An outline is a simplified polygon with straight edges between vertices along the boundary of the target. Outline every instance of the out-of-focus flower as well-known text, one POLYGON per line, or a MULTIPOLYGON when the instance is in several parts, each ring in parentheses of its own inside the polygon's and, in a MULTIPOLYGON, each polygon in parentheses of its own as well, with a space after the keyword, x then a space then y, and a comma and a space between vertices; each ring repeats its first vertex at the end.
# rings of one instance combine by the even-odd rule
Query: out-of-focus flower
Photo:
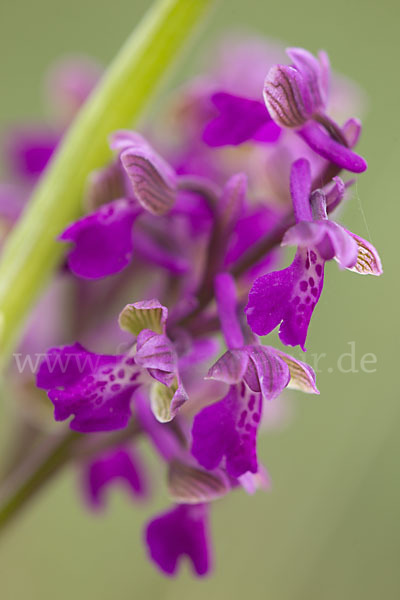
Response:
POLYGON ((131 493, 134 499, 142 499, 146 497, 148 493, 148 484, 144 470, 136 452, 131 448, 119 447, 108 451, 104 451, 94 459, 85 465, 82 477, 83 491, 90 507, 97 509, 104 508, 105 502, 105 493, 108 488, 118 482, 124 485, 127 490, 131 493))
POLYGON ((54 64, 48 74, 46 85, 46 102, 55 117, 52 124, 19 126, 15 128, 11 128, 6 137, 4 150, 5 160, 12 174, 18 181, 32 185, 43 171, 56 148, 65 130, 70 124, 96 84, 101 74, 101 69, 95 61, 86 57, 67 57, 54 64))
POLYGON ((218 116, 207 124, 204 130, 203 137, 204 142, 212 147, 231 145, 235 146, 249 140, 253 140, 261 142, 276 142, 279 138, 281 130, 273 121, 262 102, 232 95, 225 92, 214 93, 210 100, 219 112, 218 116))
POLYGON ((160 569, 169 575, 175 574, 178 564, 178 560, 185 555, 189 558, 197 575, 205 575, 209 570, 211 561, 208 534, 208 513, 206 505, 186 505, 182 504, 153 519, 147 526, 145 539, 149 549, 150 556, 160 569))

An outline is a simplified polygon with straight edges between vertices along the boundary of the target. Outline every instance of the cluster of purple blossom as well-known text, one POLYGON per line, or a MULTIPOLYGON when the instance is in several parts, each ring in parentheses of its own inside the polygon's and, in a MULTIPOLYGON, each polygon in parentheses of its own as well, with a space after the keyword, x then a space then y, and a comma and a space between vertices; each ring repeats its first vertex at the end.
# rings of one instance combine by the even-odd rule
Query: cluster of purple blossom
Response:
MULTIPOLYGON (((181 555, 188 555, 198 576, 206 574, 211 567, 208 516, 211 502, 240 487, 250 493, 268 486, 268 474, 257 458, 257 436, 265 418, 267 403, 280 403, 279 396, 287 387, 318 395, 313 368, 260 339, 279 326, 279 338, 284 345, 305 347, 308 327, 323 287, 325 262, 335 259, 341 268, 364 274, 381 275, 379 255, 371 244, 331 219, 354 181, 340 178, 341 172, 362 173, 368 165, 354 150, 362 128, 355 117, 340 125, 326 112, 347 112, 352 102, 351 86, 332 78, 326 53, 316 57, 301 48, 288 49, 290 65, 276 64, 279 50, 254 40, 225 45, 212 72, 182 87, 143 134, 126 130, 112 133, 109 145, 115 156, 109 164, 90 176, 82 202, 86 214, 59 233, 60 242, 68 243, 66 261, 39 306, 22 347, 37 352, 50 341, 50 346, 37 372, 36 387, 47 392, 57 421, 69 420, 69 428, 80 433, 79 444, 86 496, 93 507, 103 506, 105 489, 117 480, 124 480, 135 497, 149 494, 148 477, 135 443, 145 436, 166 465, 168 489, 174 505, 146 525, 145 538, 150 557, 167 574, 175 573, 181 555), (284 245, 297 248, 292 263, 283 269, 284 245)), ((16 182, 0 187, 0 210, 7 235, 67 126, 97 80, 100 71, 88 61, 63 63, 52 74, 49 89, 58 116, 57 127, 13 133, 6 148, 16 182)), ((39 430, 43 419, 43 395, 35 424, 39 430)))

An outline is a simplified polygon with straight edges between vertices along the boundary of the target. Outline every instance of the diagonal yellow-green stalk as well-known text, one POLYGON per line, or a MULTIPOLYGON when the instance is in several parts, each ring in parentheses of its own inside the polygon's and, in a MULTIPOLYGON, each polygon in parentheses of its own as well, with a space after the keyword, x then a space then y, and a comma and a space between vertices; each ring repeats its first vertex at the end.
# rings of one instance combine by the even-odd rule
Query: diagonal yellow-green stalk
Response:
POLYGON ((82 194, 88 173, 106 162, 110 155, 106 137, 115 129, 129 127, 137 121, 164 73, 186 39, 214 0, 159 0, 152 7, 127 41, 70 129, 61 146, 38 185, 23 217, 8 239, 1 257, 0 268, 0 360, 3 364, 13 349, 25 318, 43 286, 59 263, 64 249, 62 244, 56 242, 56 238, 66 225, 80 215, 82 194))

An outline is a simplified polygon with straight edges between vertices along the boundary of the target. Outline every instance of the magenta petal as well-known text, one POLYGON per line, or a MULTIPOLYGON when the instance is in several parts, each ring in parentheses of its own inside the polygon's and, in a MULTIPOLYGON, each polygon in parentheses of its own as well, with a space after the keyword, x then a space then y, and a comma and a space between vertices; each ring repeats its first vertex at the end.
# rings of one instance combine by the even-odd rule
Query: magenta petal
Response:
POLYGON ((341 144, 331 138, 327 132, 317 123, 313 122, 309 122, 300 129, 298 133, 307 144, 319 155, 346 170, 357 173, 364 172, 367 168, 367 163, 363 158, 341 144))
POLYGON ((37 376, 37 386, 46 389, 55 409, 55 417, 57 421, 65 420, 71 416, 70 428, 81 432, 106 431, 123 428, 127 425, 131 413, 130 406, 132 395, 139 385, 140 368, 135 364, 133 358, 128 356, 111 356, 99 355, 88 352, 78 344, 61 348, 54 348, 48 351, 39 368, 37 376))
POLYGON ((290 372, 288 366, 285 362, 275 350, 274 348, 258 345, 246 347, 249 357, 248 367, 245 375, 244 380, 252 391, 261 392, 263 398, 267 400, 271 400, 279 396, 284 389, 288 385, 290 378, 290 372))
POLYGON ((36 382, 38 387, 44 389, 49 389, 57 387, 67 387, 75 384, 81 378, 86 375, 90 374, 99 367, 114 363, 117 357, 113 356, 100 355, 87 351, 79 342, 72 345, 57 348, 52 348, 48 350, 45 358, 42 362, 39 369, 36 382))
POLYGON ((248 471, 256 473, 258 469, 256 446, 256 439, 258 426, 261 419, 262 407, 262 397, 260 393, 253 392, 244 383, 230 387, 225 398, 205 408, 195 417, 192 432, 193 443, 192 448, 192 454, 204 468, 211 470, 219 466, 225 457, 226 469, 229 475, 236 478, 248 471))
POLYGON ((236 288, 234 279, 229 273, 220 273, 215 279, 214 288, 215 286, 215 294, 222 331, 229 348, 241 348, 244 344, 243 336, 237 314, 236 295, 236 288))
POLYGON ((207 375, 207 378, 221 381, 230 385, 238 383, 241 381, 248 366, 248 354, 246 350, 242 349, 232 349, 224 353, 210 369, 207 375))
POLYGON ((231 145, 235 146, 252 139, 263 142, 275 142, 279 137, 281 130, 272 120, 265 106, 261 101, 249 99, 237 96, 224 92, 218 92, 213 95, 211 99, 220 114, 206 125, 203 134, 203 139, 205 143, 212 147, 231 145))
POLYGON ((174 575, 178 567, 178 561, 183 556, 188 556, 192 563, 197 575, 204 575, 210 570, 210 552, 208 534, 208 511, 206 506, 201 504, 193 505, 182 504, 153 519, 146 527, 145 539, 151 559, 155 562, 162 571, 169 575, 174 575))
POLYGON ((292 245, 307 248, 315 247, 324 261, 336 258, 341 268, 350 268, 354 266, 357 260, 358 250, 357 243, 347 231, 335 222, 326 220, 322 221, 307 222, 303 221, 288 230, 283 238, 282 245, 292 245))
POLYGON ((336 208, 342 201, 345 195, 346 187, 349 183, 348 181, 346 185, 340 177, 334 177, 331 184, 325 192, 326 204, 326 208, 329 212, 329 213, 333 212, 336 208))
POLYGON ((133 223, 141 211, 134 202, 124 199, 118 199, 113 202, 103 206, 99 210, 84 217, 69 226, 60 236, 60 240, 74 243, 74 248, 68 253, 68 266, 74 274, 82 278, 93 279, 105 277, 118 272, 128 265, 132 257, 133 248, 132 231, 133 223))
POLYGON ((322 226, 325 230, 325 236, 317 247, 319 253, 324 260, 328 260, 333 257, 337 260, 339 265, 342 269, 354 267, 357 261, 358 253, 358 247, 357 243, 351 235, 337 223, 329 221, 325 221, 322 226), (325 255, 325 249, 328 248, 328 252, 325 255))
POLYGON ((85 469, 83 482, 84 488, 89 504, 94 508, 102 508, 105 504, 105 493, 108 487, 118 482, 124 484, 133 497, 143 497, 147 495, 147 482, 143 472, 142 466, 138 458, 131 449, 118 448, 104 453, 91 462, 85 469))
POLYGON ((170 406, 170 412, 172 419, 176 416, 179 410, 189 399, 188 395, 185 389, 182 384, 183 383, 178 383, 178 386, 173 396, 170 406))
POLYGON ((167 336, 161 334, 157 334, 148 329, 144 329, 139 334, 137 340, 137 346, 135 358, 137 364, 144 368, 149 369, 151 374, 155 379, 168 386, 172 383, 177 373, 177 356, 172 343, 167 336))
POLYGON ((295 66, 300 72, 305 80, 312 99, 314 111, 324 108, 327 99, 329 72, 329 61, 327 64, 325 54, 321 55, 319 60, 306 50, 302 48, 287 48, 286 52, 293 62, 295 66), (320 63, 321 58, 323 59, 320 63))
POLYGON ((292 164, 290 176, 290 188, 296 221, 312 221, 312 214, 310 202, 311 187, 312 183, 310 163, 305 159, 301 158, 292 164))
POLYGON ((254 134, 252 138, 255 141, 265 143, 272 143, 277 142, 280 138, 282 130, 272 119, 262 125, 254 134))
POLYGON ((342 126, 342 132, 346 139, 350 148, 352 148, 356 146, 359 140, 361 134, 362 128, 361 122, 355 118, 351 118, 342 126))
POLYGON ((259 335, 265 335, 281 323, 279 334, 281 340, 284 344, 293 346, 300 345, 304 351, 304 346, 311 316, 322 291, 324 270, 324 261, 315 251, 303 248, 298 250, 292 264, 284 270, 269 273, 255 280, 249 295, 249 301, 245 310, 249 325, 253 331, 259 335))
MULTIPOLYGON (((319 222, 301 221, 294 226, 288 229, 285 234, 282 241, 282 246, 289 246, 312 247, 316 246, 322 240, 325 235, 324 222, 319 222)), ((333 256, 328 257, 333 259, 333 256)))

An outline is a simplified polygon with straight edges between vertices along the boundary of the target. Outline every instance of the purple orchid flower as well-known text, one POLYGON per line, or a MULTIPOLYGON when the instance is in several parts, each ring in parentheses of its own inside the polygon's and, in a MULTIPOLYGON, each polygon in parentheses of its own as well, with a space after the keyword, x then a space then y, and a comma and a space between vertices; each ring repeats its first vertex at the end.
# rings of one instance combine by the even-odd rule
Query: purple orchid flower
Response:
POLYGON ((165 333, 165 326, 168 310, 156 300, 151 300, 128 305, 121 313, 119 322, 121 327, 136 336, 136 344, 125 354, 116 356, 93 354, 79 344, 50 349, 40 366, 37 376, 37 386, 46 390, 55 408, 55 419, 59 421, 74 416, 70 423, 70 428, 81 432, 108 431, 125 427, 131 415, 132 394, 141 386, 150 391, 151 405, 155 415, 162 423, 171 420, 188 397, 180 380, 175 349, 165 333))
POLYGON ((295 216, 297 224, 287 231, 283 239, 283 245, 297 245, 298 249, 291 265, 283 270, 266 274, 255 281, 249 295, 249 301, 246 308, 247 320, 252 330, 259 335, 265 335, 281 324, 279 334, 281 341, 287 345, 300 345, 303 350, 311 317, 322 291, 323 286, 325 261, 335 258, 341 267, 364 274, 380 275, 382 271, 380 260, 377 252, 371 244, 335 223, 328 220, 326 210, 327 200, 334 207, 343 199, 345 187, 339 178, 327 195, 319 189, 311 195, 311 177, 310 166, 307 160, 301 159, 292 164, 291 179, 291 191, 295 216))
POLYGON ((105 505, 105 493, 109 487, 117 482, 123 484, 130 493, 134 499, 142 499, 147 497, 149 492, 147 479, 145 475, 143 467, 136 451, 124 447, 114 448, 110 450, 102 453, 84 467, 82 482, 84 492, 89 506, 94 509, 102 509, 105 505))
POLYGON ((287 387, 293 387, 311 393, 318 393, 315 383, 315 374, 309 366, 273 348, 255 344, 245 345, 240 325, 236 315, 235 285, 232 278, 227 274, 222 274, 216 277, 215 290, 222 329, 229 349, 211 368, 208 374, 209 378, 222 381, 230 386, 227 395, 221 400, 205 408, 195 417, 192 433, 193 439, 192 452, 199 464, 208 469, 214 469, 224 461, 227 472, 230 476, 237 478, 248 472, 257 474, 258 466, 256 450, 257 431, 262 417, 263 401, 275 399, 287 387))
MULTIPOLYGON (((169 575, 174 575, 177 571, 180 558, 185 555, 190 559, 197 575, 205 575, 210 569, 211 544, 208 529, 208 503, 228 493, 236 484, 220 469, 206 471, 199 466, 186 448, 187 444, 178 439, 169 428, 157 421, 149 409, 148 402, 140 391, 134 394, 135 413, 143 430, 149 438, 161 457, 168 464, 168 487, 171 498, 179 504, 167 512, 153 518, 145 527, 145 541, 150 558, 156 563, 161 570, 169 575)), ((183 423, 178 416, 181 432, 186 440, 188 436, 183 423)))
POLYGON ((309 52, 301 48, 288 48, 287 53, 293 62, 293 65, 276 65, 269 70, 264 85, 264 99, 268 110, 271 116, 278 125, 285 128, 294 128, 307 144, 319 155, 342 168, 358 173, 365 171, 367 167, 365 160, 352 151, 344 133, 325 113, 329 93, 330 71, 329 61, 326 53, 320 51, 318 60, 309 52))
POLYGON ((55 150, 60 140, 60 133, 48 127, 31 126, 23 129, 14 130, 10 132, 6 139, 5 150, 6 160, 9 166, 12 175, 23 182, 34 183, 43 171, 55 150))
POLYGON ((277 142, 282 128, 295 129, 298 134, 317 154, 342 168, 359 173, 365 171, 367 167, 366 161, 351 150, 359 137, 352 136, 350 141, 347 134, 347 124, 342 129, 326 115, 325 110, 328 100, 331 74, 328 57, 325 52, 320 52, 318 59, 304 49, 298 48, 290 48, 286 51, 294 63, 290 65, 274 65, 268 72, 264 86, 264 99, 267 110, 262 111, 262 103, 258 100, 251 99, 223 92, 214 93, 211 99, 220 114, 206 124, 203 134, 203 140, 210 146, 238 145, 246 141, 277 142))
POLYGON ((175 175, 171 168, 149 145, 139 134, 127 131, 121 131, 114 134, 111 143, 111 148, 119 152, 119 162, 92 176, 89 193, 92 205, 101 204, 98 209, 69 226, 60 236, 59 240, 72 242, 74 246, 68 256, 68 265, 72 272, 81 277, 92 279, 108 276, 124 269, 131 260, 133 252, 133 240, 132 227, 138 216, 145 210, 157 215, 162 215, 169 211, 176 199, 176 186, 175 175))
POLYGON ((60 421, 74 415, 69 428, 81 432, 106 431, 123 428, 127 425, 131 412, 130 406, 132 394, 140 384, 138 380, 142 371, 136 364, 133 356, 108 356, 91 353, 79 344, 50 349, 40 366, 37 376, 37 386, 47 391, 55 409, 55 420, 60 421))
MULTIPOLYGON (((300 48, 289 48, 290 65, 284 65, 274 49, 258 42, 225 48, 223 56, 213 55, 213 72, 182 89, 166 119, 147 124, 153 146, 136 132, 121 129, 109 138, 114 160, 89 176, 83 199, 85 215, 62 231, 59 240, 70 244, 62 278, 69 287, 60 289, 46 313, 50 348, 39 367, 36 385, 50 397, 56 421, 67 421, 70 429, 90 435, 68 437, 72 456, 78 458, 86 502, 94 509, 103 509, 112 486, 121 482, 135 501, 148 494, 148 477, 135 446, 136 438, 151 445, 163 467, 171 507, 148 522, 143 536, 150 559, 166 574, 173 576, 186 556, 198 576, 208 574, 212 563, 208 523, 210 504, 239 488, 250 494, 269 487, 269 476, 257 454, 258 435, 267 421, 274 427, 287 387, 318 395, 314 370, 307 364, 257 339, 279 325, 282 343, 304 347, 311 316, 322 291, 326 261, 336 259, 340 268, 377 276, 383 271, 375 247, 330 219, 351 184, 336 176, 342 168, 359 173, 367 168, 364 159, 353 152, 362 131, 358 119, 345 119, 354 109, 339 101, 340 126, 331 117, 330 67, 325 52, 316 57, 300 48), (284 253, 280 246, 295 246, 295 258, 289 267, 270 273, 274 261, 284 253), (140 298, 160 298, 172 311, 155 299, 125 305, 132 290, 141 288, 140 298), (80 343, 64 346, 67 330, 78 332, 80 343), (116 322, 111 314, 116 303, 125 306, 116 322), (73 308, 65 319, 64 303, 73 297, 73 308), (120 275, 94 284, 89 281, 116 274, 120 275), (234 280, 229 271, 238 278, 239 301, 234 280), (294 218, 286 206, 293 202, 294 218), (221 352, 221 333, 226 343, 221 352), (250 288, 247 308, 244 300, 250 288)), ((101 72, 92 64, 80 65, 72 63, 61 65, 49 78, 48 90, 54 113, 54 126, 15 135, 8 153, 15 174, 21 181, 22 203, 11 186, 0 188, 0 211, 7 233, 69 123, 94 87, 101 72)), ((28 425, 36 437, 47 424, 47 403, 41 403, 28 425)), ((25 354, 36 354, 44 333, 35 337, 37 321, 42 322, 43 305, 30 334, 24 341, 25 354)), ((23 434, 17 441, 18 453, 29 447, 23 434)))
POLYGON ((208 530, 208 512, 207 505, 202 504, 192 505, 181 504, 171 510, 164 513, 154 519, 147 525, 145 539, 149 552, 150 557, 166 575, 174 575, 178 566, 178 560, 184 555, 188 556, 197 575, 202 576, 207 574, 211 568, 210 546, 208 530))
MULTIPOLYGON (((136 246, 139 255, 177 274, 185 273, 189 268, 188 260, 183 255, 192 223, 196 222, 196 211, 200 208, 199 203, 178 187, 178 177, 172 168, 148 143, 141 135, 128 131, 119 131, 112 136, 111 148, 119 154, 118 161, 100 171, 93 173, 89 181, 86 203, 91 212, 69 226, 58 238, 63 241, 72 242, 74 246, 67 257, 69 267, 75 275, 89 279, 101 278, 120 272, 131 262, 136 246), (171 245, 170 236, 157 226, 157 219, 150 218, 168 216, 176 204, 174 227, 177 233, 176 245, 171 245), (184 231, 179 235, 179 221, 186 221, 184 231), (133 235, 132 228, 138 217, 137 234, 133 235), (182 252, 177 248, 181 239, 182 252), (194 214, 190 213, 189 207, 194 207, 194 214)), ((170 222, 160 220, 168 233, 171 228, 170 222)), ((209 225, 210 215, 199 214, 209 225)))

